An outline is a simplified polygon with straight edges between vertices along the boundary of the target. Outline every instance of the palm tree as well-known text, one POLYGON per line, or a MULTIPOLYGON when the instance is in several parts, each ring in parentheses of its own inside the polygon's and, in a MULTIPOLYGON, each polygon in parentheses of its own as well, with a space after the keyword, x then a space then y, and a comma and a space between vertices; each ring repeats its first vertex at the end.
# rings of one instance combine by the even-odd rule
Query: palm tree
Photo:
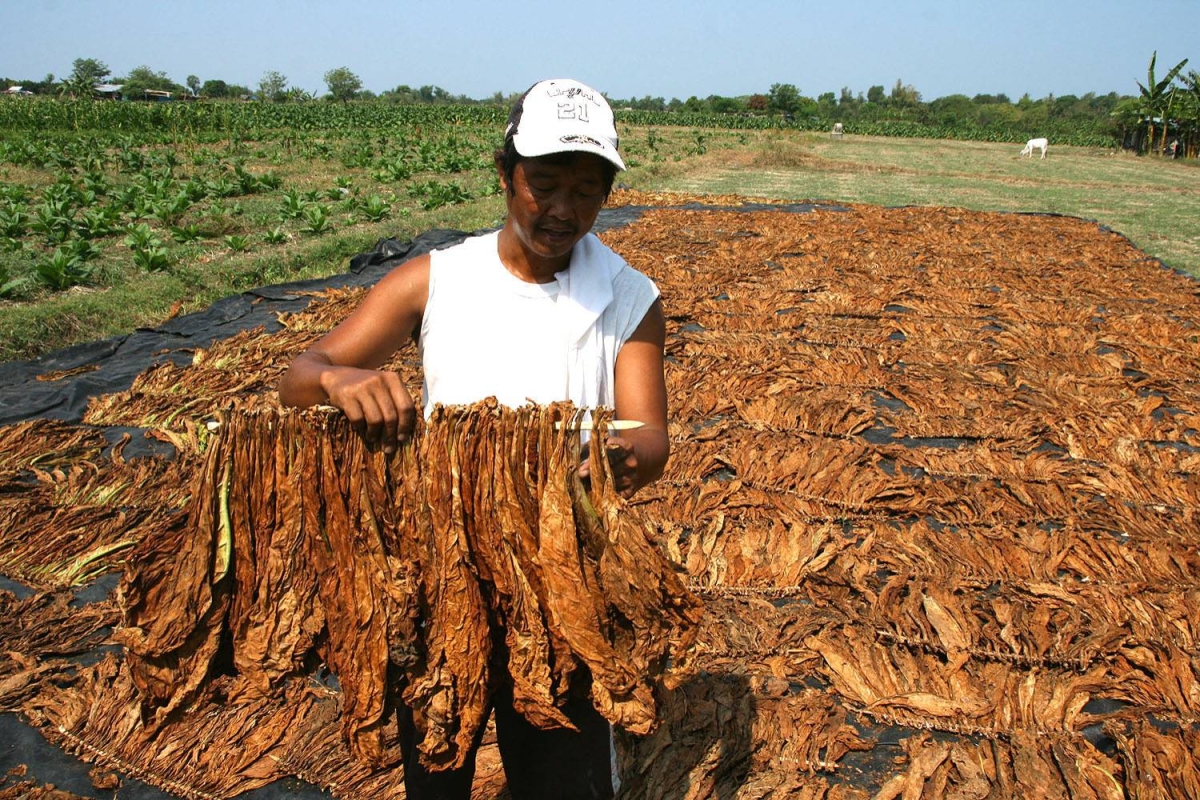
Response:
POLYGON ((1159 81, 1155 79, 1156 50, 1149 63, 1147 85, 1137 82, 1141 93, 1141 111, 1149 118, 1149 146, 1153 150, 1155 134, 1154 120, 1157 116, 1163 119, 1164 130, 1163 135, 1163 147, 1165 147, 1167 115, 1171 105, 1172 93, 1169 87, 1189 60, 1186 58, 1169 71, 1165 78, 1159 81))
POLYGON ((1182 107, 1181 111, 1186 127, 1184 140, 1186 157, 1194 157, 1200 141, 1200 73, 1194 70, 1190 70, 1187 75, 1181 78, 1184 88, 1181 92, 1182 107))
POLYGON ((79 98, 91 98, 94 93, 94 82, 92 78, 86 75, 74 75, 65 79, 60 83, 58 91, 60 95, 69 95, 72 99, 79 98))

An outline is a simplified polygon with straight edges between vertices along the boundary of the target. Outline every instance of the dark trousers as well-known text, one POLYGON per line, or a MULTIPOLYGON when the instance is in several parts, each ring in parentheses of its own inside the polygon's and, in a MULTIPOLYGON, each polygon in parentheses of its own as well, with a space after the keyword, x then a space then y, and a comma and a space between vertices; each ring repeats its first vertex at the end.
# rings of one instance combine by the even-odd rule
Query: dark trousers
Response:
MULTIPOLYGON (((512 800, 609 798, 613 796, 611 766, 611 736, 609 723, 595 709, 588 697, 572 695, 562 710, 580 731, 561 729, 541 730, 530 724, 512 705, 511 689, 501 688, 492 698, 498 746, 512 800)), ((399 714, 401 747, 404 755, 405 787, 409 800, 469 800, 475 769, 475 756, 483 733, 482 729, 463 766, 456 770, 431 772, 420 765, 416 745, 416 733, 410 709, 402 705, 399 714)))

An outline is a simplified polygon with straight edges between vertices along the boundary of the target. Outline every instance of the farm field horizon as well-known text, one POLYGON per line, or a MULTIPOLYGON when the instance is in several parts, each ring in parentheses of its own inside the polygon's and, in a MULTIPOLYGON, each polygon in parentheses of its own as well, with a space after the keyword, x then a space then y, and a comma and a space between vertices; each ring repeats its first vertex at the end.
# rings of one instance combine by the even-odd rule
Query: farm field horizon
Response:
MULTIPOLYGON (((153 326, 248 288, 345 272, 350 257, 386 237, 407 239, 434 228, 479 229, 499 225, 505 212, 489 157, 498 137, 492 121, 449 122, 424 120, 409 127, 253 133, 230 140, 177 135, 168 141, 64 137, 37 153, 10 143, 0 163, 0 232, 8 245, 0 255, 0 361, 24 360, 62 347, 153 326)), ((622 148, 631 169, 617 177, 618 186, 649 193, 714 194, 787 201, 959 207, 984 211, 1047 213, 1081 217, 1121 233, 1146 254, 1192 276, 1200 276, 1200 188, 1196 163, 1138 156, 1102 148, 1057 146, 1052 140, 1046 159, 1020 157, 1016 144, 824 134, 792 130, 741 130, 621 124, 622 148)))

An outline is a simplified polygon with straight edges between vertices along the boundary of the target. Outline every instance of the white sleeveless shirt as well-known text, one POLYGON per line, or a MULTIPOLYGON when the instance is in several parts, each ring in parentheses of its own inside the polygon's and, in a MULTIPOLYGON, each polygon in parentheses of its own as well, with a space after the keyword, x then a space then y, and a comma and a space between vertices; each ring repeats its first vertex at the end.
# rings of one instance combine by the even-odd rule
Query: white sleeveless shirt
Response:
POLYGON ((617 353, 638 326, 659 293, 654 283, 589 233, 574 246, 569 267, 547 284, 527 283, 510 274, 498 255, 498 231, 431 253, 428 297, 421 325, 419 344, 424 374, 423 405, 427 417, 435 404, 467 404, 492 396, 508 407, 565 400, 587 407, 615 405, 614 372, 617 353))

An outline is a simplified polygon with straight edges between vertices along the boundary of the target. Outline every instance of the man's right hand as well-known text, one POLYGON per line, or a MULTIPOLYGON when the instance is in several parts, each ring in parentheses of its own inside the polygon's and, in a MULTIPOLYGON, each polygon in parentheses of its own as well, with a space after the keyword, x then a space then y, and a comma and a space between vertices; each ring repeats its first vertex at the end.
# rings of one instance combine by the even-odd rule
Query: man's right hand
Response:
POLYGON ((323 372, 321 384, 331 403, 345 414, 353 429, 372 447, 381 447, 385 453, 392 453, 412 436, 416 420, 416 408, 412 397, 395 372, 343 366, 328 366, 323 372))

